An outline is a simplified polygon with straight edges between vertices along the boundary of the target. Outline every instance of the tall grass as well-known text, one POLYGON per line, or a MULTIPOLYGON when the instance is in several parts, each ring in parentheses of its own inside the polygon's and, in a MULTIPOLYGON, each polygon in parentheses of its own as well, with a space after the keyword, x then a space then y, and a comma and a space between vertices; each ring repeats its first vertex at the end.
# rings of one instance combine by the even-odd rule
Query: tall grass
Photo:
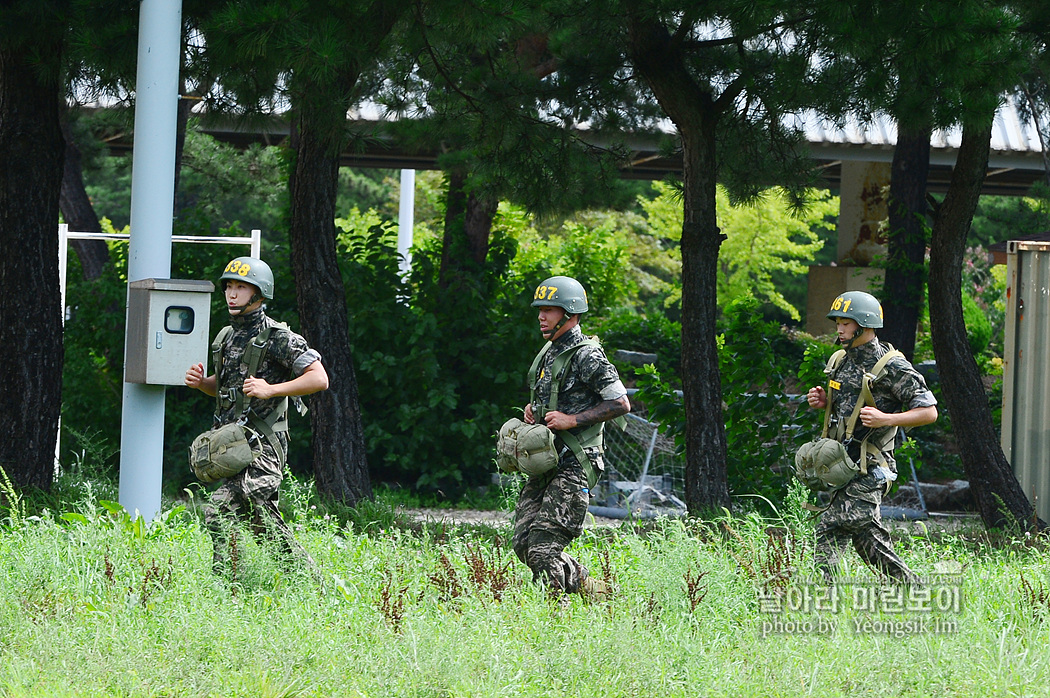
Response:
MULTIPOLYGON (((836 611, 763 610, 760 598, 798 601, 812 587, 812 530, 804 511, 728 516, 713 522, 662 520, 645 528, 588 528, 571 552, 617 589, 610 602, 593 603, 577 596, 565 607, 529 581, 530 574, 508 549, 509 530, 447 526, 409 527, 375 504, 376 522, 344 521, 313 508, 304 495, 290 517, 321 570, 321 581, 309 570, 280 565, 274 552, 244 536, 238 573, 233 580, 211 574, 211 545, 192 504, 175 506, 147 529, 102 502, 86 500, 62 515, 6 516, 0 533, 0 696, 795 696, 1043 695, 1050 692, 1047 555, 1040 541, 1018 539, 994 545, 983 535, 918 530, 897 537, 907 563, 937 586, 944 570, 960 591, 961 607, 943 613, 864 611, 843 603, 836 611), (887 631, 891 622, 943 620, 951 632, 887 631)), ((853 555, 846 576, 864 587, 870 574, 853 555)))

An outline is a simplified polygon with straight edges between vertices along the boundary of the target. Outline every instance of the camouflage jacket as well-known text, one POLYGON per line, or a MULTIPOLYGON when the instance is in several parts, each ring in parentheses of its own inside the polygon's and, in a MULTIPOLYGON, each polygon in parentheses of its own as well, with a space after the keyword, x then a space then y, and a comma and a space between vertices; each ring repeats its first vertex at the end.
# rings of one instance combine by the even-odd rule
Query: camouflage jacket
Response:
MULTIPOLYGON (((891 349, 876 338, 870 342, 846 350, 845 358, 830 375, 829 392, 828 398, 831 402, 831 419, 833 424, 844 426, 850 417, 859 398, 864 373, 872 371, 877 361, 891 349)), ((876 408, 885 413, 896 413, 919 407, 934 406, 938 402, 927 386, 924 379, 904 357, 895 357, 888 362, 882 376, 877 380, 872 382, 870 387, 876 408)), ((866 436, 871 444, 883 444, 882 453, 892 471, 896 472, 892 453, 896 443, 888 437, 893 427, 882 427, 872 430, 865 428, 858 418, 853 437, 854 443, 859 444, 866 436)), ((835 436, 835 427, 830 427, 828 436, 835 436)), ((857 457, 855 452, 850 456, 857 457)))
MULTIPOLYGON (((594 407, 604 401, 617 399, 626 395, 627 391, 620 379, 616 369, 607 358, 602 347, 585 346, 576 351, 569 364, 558 394, 558 402, 555 409, 566 414, 577 414, 594 407)), ((537 369, 535 395, 532 407, 534 415, 546 412, 552 389, 551 366, 557 356, 585 339, 580 327, 576 325, 556 340, 544 356, 537 369)), ((586 427, 578 427, 571 430, 574 434, 581 432, 586 427)))
MULTIPOLYGON (((237 422, 242 416, 236 411, 235 396, 242 388, 248 369, 247 364, 242 361, 247 344, 266 327, 273 327, 265 355, 256 373, 256 377, 262 378, 271 384, 283 383, 299 375, 315 361, 321 358, 319 353, 308 346, 304 338, 269 317, 260 309, 247 315, 230 317, 234 331, 221 348, 221 368, 217 377, 217 387, 220 397, 219 406, 215 415, 215 425, 237 422)), ((261 399, 252 397, 249 404, 252 410, 259 418, 266 419, 281 405, 282 398, 261 399)), ((275 429, 280 437, 284 437, 283 430, 275 429)), ((286 415, 279 424, 288 420, 286 415)), ((282 438, 282 444, 286 446, 286 439, 282 438)))

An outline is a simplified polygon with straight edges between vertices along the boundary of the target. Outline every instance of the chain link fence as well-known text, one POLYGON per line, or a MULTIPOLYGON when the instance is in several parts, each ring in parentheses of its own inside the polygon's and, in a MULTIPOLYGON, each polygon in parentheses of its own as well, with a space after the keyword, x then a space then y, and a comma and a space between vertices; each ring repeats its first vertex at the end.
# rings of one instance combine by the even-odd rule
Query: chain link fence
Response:
POLYGON ((627 417, 627 427, 624 431, 609 424, 605 430, 605 475, 596 487, 592 498, 591 513, 614 518, 653 518, 657 516, 680 516, 686 513, 684 499, 684 456, 676 454, 674 441, 657 432, 659 425, 631 412, 627 417))
MULTIPOLYGON (((627 415, 627 429, 621 430, 609 424, 605 430, 605 475, 594 489, 590 510, 593 515, 615 518, 654 518, 658 516, 682 516, 686 515, 684 474, 685 468, 684 454, 677 454, 673 440, 659 433, 659 425, 634 412, 627 415)), ((927 519, 928 511, 911 458, 905 457, 898 460, 899 486, 883 505, 882 514, 885 519, 908 520, 927 519)))

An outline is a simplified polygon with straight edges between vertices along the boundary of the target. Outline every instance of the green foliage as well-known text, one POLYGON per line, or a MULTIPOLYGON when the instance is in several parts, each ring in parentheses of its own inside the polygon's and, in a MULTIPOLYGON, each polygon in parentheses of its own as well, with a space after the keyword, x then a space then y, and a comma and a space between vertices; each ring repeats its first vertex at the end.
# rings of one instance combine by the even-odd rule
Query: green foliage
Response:
POLYGON ((968 294, 964 293, 962 299, 963 320, 966 327, 967 338, 970 349, 974 355, 978 355, 987 349, 992 335, 992 326, 986 314, 977 304, 973 297, 968 294))
MULTIPOLYGON (((654 313, 644 315, 625 313, 619 313, 603 318, 596 318, 590 330, 599 336, 607 353, 612 359, 616 350, 624 350, 657 354, 657 362, 662 374, 671 382, 680 383, 681 346, 681 328, 680 323, 670 320, 664 314, 654 313)), ((622 378, 626 380, 632 371, 630 367, 618 366, 622 378)))
POLYGON ((966 249, 962 267, 963 317, 971 349, 976 357, 1002 357, 1005 338, 1006 284, 1006 265, 991 265, 987 250, 979 246, 966 249))
MULTIPOLYGON (((824 191, 811 191, 809 204, 797 209, 785 192, 779 189, 768 190, 748 204, 733 205, 726 190, 720 187, 717 192, 716 205, 720 229, 727 236, 719 251, 718 303, 723 309, 736 298, 750 294, 797 322, 801 314, 781 293, 774 279, 805 275, 806 265, 825 246, 820 231, 832 228, 838 209, 838 198, 824 191)), ((681 235, 683 213, 680 193, 669 183, 655 182, 654 187, 658 195, 653 201, 639 197, 639 203, 647 215, 650 228, 656 238, 677 245, 681 235)), ((669 300, 680 299, 680 289, 669 300)))
POLYGON ((731 302, 725 310, 726 324, 721 340, 719 355, 728 456, 728 479, 731 494, 754 493, 779 501, 783 496, 791 477, 794 454, 798 447, 811 437, 811 419, 798 397, 788 394, 802 357, 779 349, 789 346, 778 326, 761 318, 758 299, 745 295, 731 302))
POLYGON ((685 408, 680 390, 676 390, 674 384, 663 378, 658 369, 652 364, 646 364, 641 369, 637 377, 638 391, 631 402, 637 401, 645 406, 647 420, 659 424, 659 431, 674 441, 678 455, 684 455, 686 426, 685 408))
POLYGON ((1046 232, 1050 227, 1050 202, 1046 185, 1038 184, 1033 188, 1032 196, 1025 197, 1011 196, 994 196, 984 195, 979 198, 968 238, 970 245, 986 247, 1010 239, 1022 239, 1028 236, 1046 232))
POLYGON ((587 290, 590 313, 599 313, 618 306, 637 292, 634 278, 627 270, 630 265, 630 242, 618 216, 614 214, 579 216, 564 221, 555 229, 544 233, 537 229, 530 217, 522 209, 502 204, 493 226, 495 230, 504 230, 516 239, 517 251, 512 263, 512 268, 516 275, 537 283, 545 276, 560 275, 571 276, 581 282, 587 290))
POLYGON ((435 245, 426 245, 413 251, 413 271, 406 283, 398 274, 395 227, 372 213, 355 212, 348 218, 337 221, 344 279, 350 292, 349 322, 372 473, 381 481, 401 483, 427 491, 442 490, 448 494, 461 493, 466 487, 488 481, 493 471, 493 438, 500 424, 526 403, 524 374, 533 353, 542 345, 531 322, 532 284, 507 271, 514 244, 497 232, 490 243, 489 266, 455 291, 438 287, 437 268, 441 250, 435 245))
MULTIPOLYGON (((114 444, 119 444, 121 419, 120 406, 122 398, 126 283, 126 243, 108 242, 112 262, 104 268, 101 278, 85 282, 77 255, 69 253, 66 292, 67 318, 64 328, 64 350, 61 460, 68 461, 78 447, 75 435, 93 433, 96 439, 114 444)), ((105 472, 116 466, 112 455, 93 463, 105 472)), ((102 219, 103 232, 121 232, 114 229, 108 219, 102 219)))

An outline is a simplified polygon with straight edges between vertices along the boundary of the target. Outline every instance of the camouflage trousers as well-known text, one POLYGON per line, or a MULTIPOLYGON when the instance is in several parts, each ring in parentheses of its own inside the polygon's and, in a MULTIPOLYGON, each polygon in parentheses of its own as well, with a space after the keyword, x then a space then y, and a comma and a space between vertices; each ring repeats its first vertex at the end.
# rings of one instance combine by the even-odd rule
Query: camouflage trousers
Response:
POLYGON ((816 528, 816 545, 815 558, 817 569, 829 584, 834 583, 834 576, 842 557, 850 542, 863 561, 874 569, 899 582, 912 583, 917 581, 917 577, 894 551, 888 529, 882 524, 880 506, 884 484, 869 474, 857 477, 845 487, 834 494, 830 506, 821 515, 816 528))
POLYGON ((236 545, 236 527, 239 522, 247 523, 258 541, 275 543, 287 559, 301 561, 313 567, 314 561, 304 547, 296 540, 292 531, 279 513, 277 488, 281 478, 258 476, 258 461, 241 473, 227 480, 213 492, 203 508, 205 523, 211 535, 213 544, 213 566, 218 571, 223 571, 231 564, 236 545))
POLYGON ((517 557, 531 569, 534 581, 547 584, 568 593, 577 593, 588 574, 587 568, 565 552, 564 548, 582 532, 589 502, 586 477, 576 459, 570 452, 562 457, 557 469, 545 475, 530 477, 521 491, 515 511, 515 523, 512 544, 517 557))

